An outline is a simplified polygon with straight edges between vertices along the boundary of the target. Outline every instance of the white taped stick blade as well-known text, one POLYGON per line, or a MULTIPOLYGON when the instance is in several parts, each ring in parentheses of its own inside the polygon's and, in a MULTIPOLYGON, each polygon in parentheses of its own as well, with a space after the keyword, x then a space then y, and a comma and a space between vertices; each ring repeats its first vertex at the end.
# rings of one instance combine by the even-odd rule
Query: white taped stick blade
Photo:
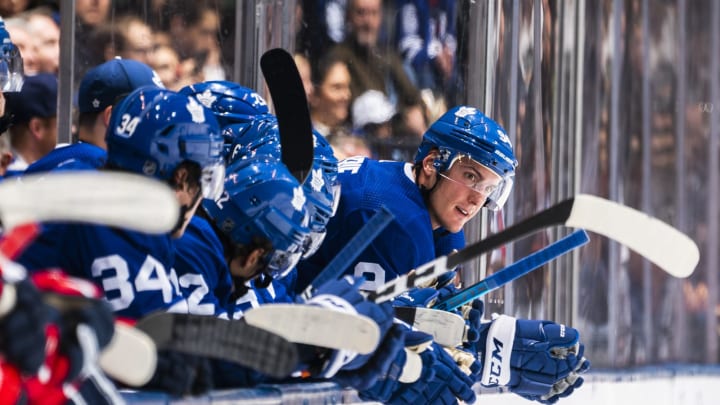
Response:
POLYGON ((334 349, 344 349, 367 355, 376 349, 380 340, 380 330, 377 324, 369 317, 359 314, 346 313, 318 306, 298 304, 266 304, 246 312, 243 319, 250 325, 273 333, 293 342, 334 349))
POLYGON ((110 342, 99 355, 99 364, 102 370, 113 379, 132 387, 140 387, 149 382, 155 372, 157 364, 157 350, 155 344, 145 333, 131 326, 116 322, 114 335, 110 342))
POLYGON ((580 194, 575 196, 571 213, 565 224, 572 227, 583 228, 600 234, 621 243, 647 259, 674 277, 683 278, 691 275, 699 261, 699 249, 695 242, 682 232, 662 221, 630 207, 592 195, 580 194))
POLYGON ((180 207, 174 192, 165 184, 152 178, 134 174, 115 172, 85 171, 72 172, 63 172, 24 176, 16 180, 7 180, 0 183, 0 217, 4 228, 8 230, 20 224, 32 222, 79 222, 111 226, 148 233, 167 233, 175 227, 179 217, 180 207))
POLYGON ((433 336, 433 340, 442 346, 451 347, 456 347, 462 344, 466 326, 465 320, 459 315, 455 313, 446 311, 420 307, 416 309, 413 325, 416 329, 429 334, 433 336))

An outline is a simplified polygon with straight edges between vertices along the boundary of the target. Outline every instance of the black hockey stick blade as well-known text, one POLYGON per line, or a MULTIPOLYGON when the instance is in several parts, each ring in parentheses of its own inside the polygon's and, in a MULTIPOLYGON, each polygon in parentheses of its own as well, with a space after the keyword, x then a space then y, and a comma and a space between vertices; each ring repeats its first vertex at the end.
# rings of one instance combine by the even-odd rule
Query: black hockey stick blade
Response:
POLYGON ((281 160, 302 184, 312 169, 314 154, 314 144, 312 132, 312 127, 307 100, 301 78, 296 65, 291 55, 282 48, 274 48, 266 52, 261 56, 260 63, 262 72, 269 89, 278 122, 281 146, 281 160))
POLYGON ((299 359, 297 346, 284 338, 259 328, 249 325, 241 320, 226 320, 210 316, 161 312, 149 315, 137 322, 136 327, 144 332, 152 338, 159 350, 166 349, 233 362, 276 378, 288 377, 298 365, 299 359))
POLYGON ((377 302, 383 302, 455 268, 459 264, 466 262, 503 245, 522 237, 552 226, 561 225, 589 230, 621 243, 644 257, 672 276, 680 278, 690 276, 699 261, 699 248, 689 237, 670 225, 635 209, 596 196, 580 194, 557 204, 501 231, 448 256, 441 256, 404 275, 391 280, 376 290, 368 294, 368 299, 377 302))
POLYGON ((348 267, 360 254, 387 226, 394 218, 394 214, 383 206, 370 219, 337 254, 325 267, 306 288, 301 295, 305 299, 309 299, 314 292, 315 288, 320 286, 329 281, 338 279, 344 269, 348 267))

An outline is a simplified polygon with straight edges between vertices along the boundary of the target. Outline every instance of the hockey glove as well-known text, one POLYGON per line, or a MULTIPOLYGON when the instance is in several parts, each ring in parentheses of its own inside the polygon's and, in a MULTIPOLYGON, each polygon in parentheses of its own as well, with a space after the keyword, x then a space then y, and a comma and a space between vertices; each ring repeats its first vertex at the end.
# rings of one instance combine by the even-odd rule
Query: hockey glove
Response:
POLYGON ((435 353, 436 359, 432 366, 435 377, 427 379, 419 379, 415 382, 410 384, 402 384, 387 403, 394 404, 417 404, 421 403, 434 404, 456 404, 460 400, 471 404, 477 399, 472 387, 474 382, 457 364, 451 355, 442 347, 434 343, 428 350, 435 353))
POLYGON ((48 323, 49 309, 42 300, 39 292, 29 280, 25 279, 17 282, 0 285, 0 350, 8 361, 17 366, 20 371, 25 374, 35 374, 43 362, 45 355, 43 350, 39 349, 45 347, 45 329, 48 323))
POLYGON ((590 362, 583 357, 584 347, 579 341, 579 333, 576 329, 548 321, 520 320, 504 315, 496 317, 492 322, 483 325, 482 335, 477 344, 478 352, 484 355, 482 375, 480 381, 484 386, 507 386, 510 391, 529 399, 544 403, 554 403, 560 398, 570 394, 584 382, 580 375, 590 368, 590 362))
MULTIPOLYGON (((364 279, 347 276, 342 279, 329 282, 319 287, 316 294, 308 300, 307 304, 320 306, 338 311, 364 315, 374 320, 380 329, 380 337, 381 341, 393 323, 393 312, 392 305, 388 302, 381 304, 376 304, 366 300, 358 289, 364 279)), ((329 378, 335 375, 340 369, 347 370, 355 370, 360 368, 373 357, 373 353, 363 355, 347 350, 334 350, 322 368, 320 376, 324 378, 329 378)))
POLYGON ((406 331, 406 327, 396 324, 394 324, 388 331, 382 340, 380 345, 362 367, 352 370, 346 370, 342 369, 334 376, 333 381, 344 387, 352 387, 358 391, 362 391, 370 388, 376 385, 377 381, 387 374, 400 353, 404 353, 403 349, 406 331))
MULTIPOLYGON (((379 401, 386 404, 402 386, 417 383, 421 384, 425 381, 433 379, 435 371, 433 367, 436 360, 436 353, 432 350, 428 350, 432 343, 432 337, 425 333, 407 330, 404 335, 404 349, 399 351, 383 375, 377 381, 374 386, 358 393, 363 400, 379 401)), ((396 325, 402 328, 407 328, 407 326, 396 325)))
POLYGON ((42 293, 42 300, 52 308, 52 321, 58 327, 60 335, 59 350, 63 356, 69 360, 69 369, 63 380, 70 381, 77 377, 81 370, 97 362, 97 356, 87 351, 97 352, 108 345, 114 333, 114 315, 110 306, 102 297, 102 293, 97 286, 86 280, 69 276, 62 271, 55 269, 46 270, 33 272, 31 276, 33 282, 42 293), (93 340, 97 346, 92 348, 87 344, 83 344, 79 339, 78 328, 81 324, 94 335, 93 340))

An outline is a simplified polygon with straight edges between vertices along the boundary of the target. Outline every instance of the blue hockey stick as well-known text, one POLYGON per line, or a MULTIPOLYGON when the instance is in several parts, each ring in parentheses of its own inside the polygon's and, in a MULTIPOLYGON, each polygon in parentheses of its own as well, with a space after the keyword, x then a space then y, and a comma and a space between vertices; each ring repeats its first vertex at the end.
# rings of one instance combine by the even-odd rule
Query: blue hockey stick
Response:
POLYGON ((358 256, 387 226, 394 218, 394 214, 384 207, 383 207, 371 217, 371 218, 353 237, 329 263, 325 267, 306 288, 301 295, 302 298, 307 299, 311 297, 315 288, 329 281, 338 279, 342 271, 347 268, 350 263, 355 260, 358 256))
POLYGON ((561 239, 525 257, 475 284, 444 299, 436 303, 432 308, 450 311, 455 309, 494 290, 499 287, 524 275, 546 264, 554 259, 588 243, 589 238, 585 230, 580 229, 561 239))

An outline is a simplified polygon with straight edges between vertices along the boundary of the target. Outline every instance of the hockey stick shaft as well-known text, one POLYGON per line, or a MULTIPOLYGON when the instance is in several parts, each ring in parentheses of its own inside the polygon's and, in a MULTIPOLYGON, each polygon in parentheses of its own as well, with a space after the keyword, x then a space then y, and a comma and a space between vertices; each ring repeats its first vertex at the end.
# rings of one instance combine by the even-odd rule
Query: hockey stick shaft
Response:
POLYGON ((387 226, 394 219, 394 215, 386 207, 381 207, 370 219, 326 266, 303 292, 301 296, 305 299, 309 299, 314 292, 315 288, 324 284, 329 281, 338 279, 342 273, 360 254, 387 226))
POLYGON ((391 299, 402 293, 449 271, 461 264, 519 238, 551 226, 562 225, 593 231, 623 244, 641 255, 674 277, 686 277, 691 274, 699 260, 699 248, 689 237, 670 225, 639 211, 596 196, 580 194, 572 198, 561 202, 522 221, 450 255, 439 257, 402 276, 395 278, 368 295, 371 301, 381 302, 391 299))
POLYGON ((569 235, 523 258, 475 284, 444 299, 436 303, 432 308, 450 311, 455 309, 533 271, 538 268, 563 255, 575 249, 588 243, 589 239, 587 233, 583 230, 577 230, 569 235))
POLYGON ((165 233, 173 229, 178 222, 180 209, 175 193, 166 185, 149 177, 126 173, 91 171, 26 175, 17 181, 9 180, 0 183, 0 218, 5 231, 24 223, 61 221, 66 222, 80 222, 112 226, 148 233, 165 233))
POLYGON ((312 127, 307 100, 301 78, 296 65, 291 55, 282 48, 274 48, 266 52, 261 56, 260 63, 263 75, 270 91, 278 122, 281 147, 281 160, 302 184, 310 172, 314 156, 314 144, 312 132, 312 127))

